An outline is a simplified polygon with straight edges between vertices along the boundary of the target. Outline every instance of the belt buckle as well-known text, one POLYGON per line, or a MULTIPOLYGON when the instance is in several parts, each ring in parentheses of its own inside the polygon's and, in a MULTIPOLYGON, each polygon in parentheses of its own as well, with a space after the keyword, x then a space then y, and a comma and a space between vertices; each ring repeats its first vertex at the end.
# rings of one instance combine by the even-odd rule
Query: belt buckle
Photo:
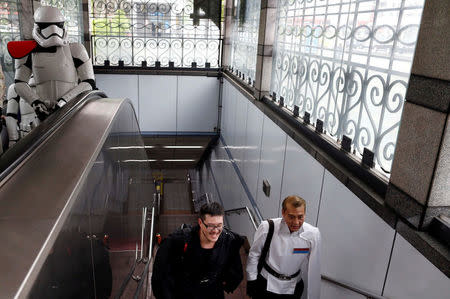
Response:
POLYGON ((290 280, 290 277, 286 275, 280 274, 279 279, 284 280, 290 280))
POLYGON ((208 283, 209 281, 209 279, 207 278, 203 279, 201 279, 200 282, 200 284, 208 283))

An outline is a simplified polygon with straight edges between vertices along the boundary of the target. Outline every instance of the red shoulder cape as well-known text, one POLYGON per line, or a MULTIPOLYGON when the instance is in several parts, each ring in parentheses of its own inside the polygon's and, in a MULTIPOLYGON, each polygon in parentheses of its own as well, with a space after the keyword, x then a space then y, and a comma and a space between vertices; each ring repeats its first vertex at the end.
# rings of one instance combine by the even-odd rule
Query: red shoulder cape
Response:
POLYGON ((15 59, 19 59, 25 57, 35 49, 38 43, 34 40, 26 40, 24 41, 12 41, 8 42, 7 47, 9 54, 15 59))

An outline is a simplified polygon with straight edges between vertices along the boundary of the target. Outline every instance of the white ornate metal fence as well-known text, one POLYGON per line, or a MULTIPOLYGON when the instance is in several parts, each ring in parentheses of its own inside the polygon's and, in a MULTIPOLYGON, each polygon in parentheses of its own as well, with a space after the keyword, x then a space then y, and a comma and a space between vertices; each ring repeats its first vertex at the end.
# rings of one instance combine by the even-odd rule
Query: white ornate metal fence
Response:
POLYGON ((313 123, 318 119, 323 120, 325 132, 339 142, 346 135, 352 139, 353 153, 361 156, 365 147, 374 152, 376 167, 386 173, 390 172, 403 105, 411 68, 424 0, 279 0, 278 5, 276 43, 275 41, 271 91, 284 98, 285 103, 290 110, 297 106, 301 116, 308 112, 313 123))
POLYGON ((257 53, 258 37, 261 5, 261 1, 238 0, 234 0, 232 15, 232 26, 231 43, 232 47, 231 54, 231 66, 242 73, 246 79, 255 80, 257 53))
POLYGON ((221 50, 221 32, 223 1, 191 0, 130 0, 126 1, 118 0, 92 0, 90 14, 90 29, 92 38, 94 65, 103 65, 105 60, 109 60, 112 65, 117 65, 119 60, 123 61, 125 66, 141 66, 143 60, 149 66, 153 66, 157 61, 162 66, 169 66, 169 62, 173 62, 173 67, 191 67, 193 62, 199 67, 205 67, 208 62, 211 67, 219 67, 221 50))
POLYGON ((9 0, 0 2, 0 62, 2 65, 3 71, 5 74, 7 85, 8 85, 14 82, 14 61, 8 52, 7 47, 7 42, 15 40, 20 40, 21 36, 19 17, 20 8, 17 0, 9 0))

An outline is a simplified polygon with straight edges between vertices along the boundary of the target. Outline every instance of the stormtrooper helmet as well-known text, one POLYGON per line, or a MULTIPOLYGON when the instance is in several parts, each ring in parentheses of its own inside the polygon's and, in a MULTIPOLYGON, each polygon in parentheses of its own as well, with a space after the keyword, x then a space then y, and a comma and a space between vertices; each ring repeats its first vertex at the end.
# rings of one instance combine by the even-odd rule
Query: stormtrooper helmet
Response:
POLYGON ((45 48, 56 46, 62 46, 68 44, 68 40, 67 31, 64 27, 65 18, 58 9, 53 7, 47 6, 41 6, 35 11, 34 16, 34 21, 35 21, 32 34, 37 43, 41 46, 45 48))

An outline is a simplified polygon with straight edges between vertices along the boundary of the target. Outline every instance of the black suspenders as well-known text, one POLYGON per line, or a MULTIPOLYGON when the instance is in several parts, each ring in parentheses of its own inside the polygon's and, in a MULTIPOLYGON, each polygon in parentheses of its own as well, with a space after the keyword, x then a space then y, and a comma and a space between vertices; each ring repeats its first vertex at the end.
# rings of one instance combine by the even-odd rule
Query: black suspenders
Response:
POLYGON ((286 275, 280 274, 278 273, 269 266, 266 261, 267 254, 270 246, 274 231, 274 224, 273 220, 269 219, 268 218, 269 228, 268 234, 267 236, 257 265, 258 275, 259 275, 263 267, 265 268, 268 273, 282 280, 289 280, 293 278, 294 278, 300 274, 300 270, 295 273, 291 275, 286 275))
POLYGON ((258 273, 259 275, 265 263, 266 258, 270 245, 273 236, 274 230, 274 224, 273 220, 269 219, 268 218, 269 228, 268 235, 267 235, 258 263, 257 267, 258 273))

